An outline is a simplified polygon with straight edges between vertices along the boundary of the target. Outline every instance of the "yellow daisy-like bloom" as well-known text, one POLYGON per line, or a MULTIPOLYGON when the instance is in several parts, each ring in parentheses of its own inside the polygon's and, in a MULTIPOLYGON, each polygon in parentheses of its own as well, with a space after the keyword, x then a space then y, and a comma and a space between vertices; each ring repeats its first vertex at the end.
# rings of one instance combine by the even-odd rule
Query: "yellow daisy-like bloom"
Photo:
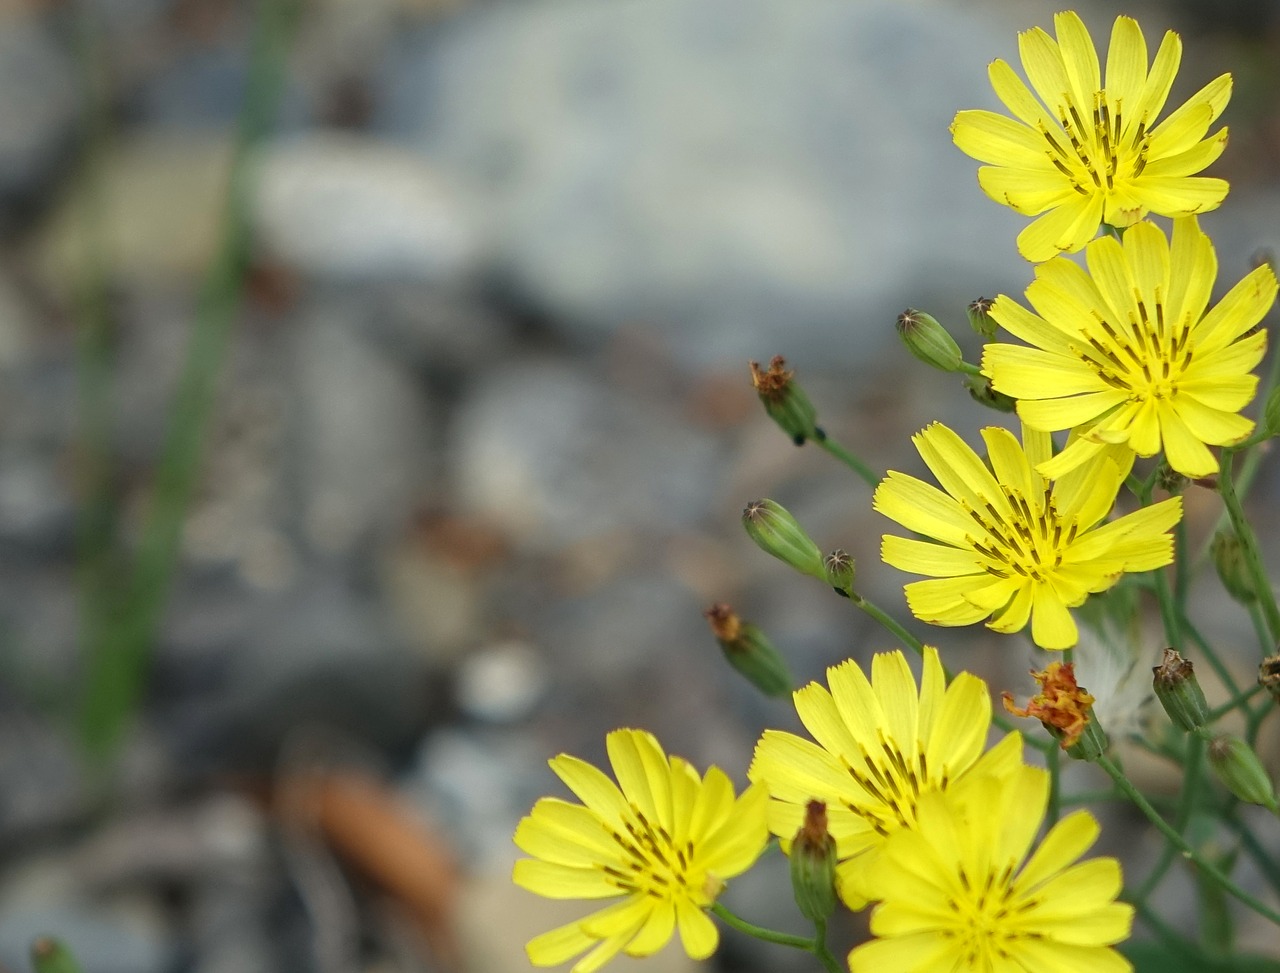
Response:
POLYGON ((916 806, 922 794, 954 787, 973 771, 1001 775, 1021 765, 1021 737, 1015 733, 983 755, 991 714, 991 701, 983 680, 963 672, 948 685, 936 649, 926 647, 920 691, 901 650, 874 655, 870 680, 852 659, 827 670, 829 690, 814 682, 792 694, 798 715, 817 743, 783 731, 766 730, 757 745, 748 778, 770 791, 768 827, 788 845, 803 823, 809 800, 825 802, 829 831, 837 842, 837 878, 841 897, 854 910, 867 902, 854 878, 893 832, 916 825, 916 806))
POLYGON ((1052 456, 1050 435, 1024 426, 1022 444, 1006 429, 991 426, 982 430, 991 463, 988 467, 954 431, 936 422, 912 437, 923 459, 944 489, 892 470, 874 492, 873 508, 902 525, 937 542, 883 535, 882 560, 902 570, 931 577, 904 586, 908 604, 915 617, 934 625, 961 627, 989 617, 988 627, 1003 634, 1021 631, 1030 619, 1032 640, 1044 649, 1066 649, 1077 643, 1079 631, 1068 609, 1081 605, 1090 594, 1109 589, 1124 573, 1151 570, 1172 563, 1173 541, 1169 531, 1181 518, 1181 498, 1167 499, 1099 526, 1111 509, 1126 472, 1107 454, 1098 455, 1052 483, 1035 470, 1052 456))
POLYGON ((587 951, 572 968, 573 973, 591 973, 622 951, 633 956, 649 956, 667 943, 677 929, 686 952, 696 960, 712 955, 718 944, 718 930, 705 911, 719 896, 725 881, 752 866, 767 842, 766 791, 753 786, 735 800, 732 782, 719 768, 711 767, 703 778, 682 758, 667 756, 654 736, 642 730, 618 729, 607 735, 607 750, 618 784, 587 762, 563 753, 550 761, 551 768, 582 801, 581 805, 554 798, 541 798, 516 829, 514 841, 530 857, 514 864, 513 882, 547 898, 621 899, 603 910, 539 936, 527 943, 528 958, 537 966, 557 965, 587 951))
POLYGON ((1229 101, 1232 83, 1227 73, 1209 83, 1158 125, 1155 121, 1167 99, 1182 55, 1179 35, 1167 31, 1149 71, 1147 47, 1135 20, 1122 16, 1115 21, 1107 57, 1105 88, 1101 82, 1099 59, 1092 40, 1078 14, 1070 11, 1055 15, 1056 40, 1039 27, 1019 34, 1020 58, 1035 95, 1003 59, 992 62, 988 74, 997 95, 1016 119, 982 110, 959 111, 951 127, 954 143, 967 154, 990 165, 979 168, 979 184, 990 197, 1029 217, 1044 213, 1018 235, 1018 249, 1029 261, 1038 262, 1083 248, 1103 222, 1118 227, 1128 227, 1149 213, 1175 217, 1213 210, 1229 191, 1225 180, 1194 176, 1219 157, 1228 140, 1225 127, 1206 138, 1207 131, 1229 101))
POLYGON ((1171 246, 1160 228, 1145 221, 1125 231, 1123 242, 1110 238, 1097 239, 1086 248, 1087 271, 1065 257, 1040 265, 1026 293, 1038 316, 1002 294, 988 312, 1008 332, 1032 346, 986 344, 982 369, 997 391, 1018 399, 1017 412, 1027 425, 1049 431, 1084 427, 1062 453, 1038 469, 1047 476, 1059 476, 1112 444, 1123 444, 1141 456, 1163 451, 1171 467, 1192 478, 1216 473, 1218 463, 1206 445, 1229 445, 1248 437, 1255 424, 1237 413, 1255 396, 1258 378, 1250 373, 1266 353, 1266 331, 1254 329, 1274 303, 1278 287, 1274 272, 1264 264, 1247 275, 1217 305, 1206 311, 1218 269, 1213 247, 1193 216, 1175 221, 1171 246))
POLYGON ((1127 938, 1132 927, 1133 907, 1115 901, 1123 883, 1119 863, 1111 857, 1077 861, 1095 841, 1100 827, 1089 811, 1079 810, 1058 822, 1028 857, 1044 817, 1049 789, 1048 773, 1025 765, 1007 777, 976 780, 960 794, 924 794, 919 803, 917 828, 893 835, 863 879, 879 901, 871 917, 870 929, 877 938, 854 949, 849 956, 850 973, 929 973, 961 970, 980 973, 1129 973, 1133 966, 1111 946, 1127 938))

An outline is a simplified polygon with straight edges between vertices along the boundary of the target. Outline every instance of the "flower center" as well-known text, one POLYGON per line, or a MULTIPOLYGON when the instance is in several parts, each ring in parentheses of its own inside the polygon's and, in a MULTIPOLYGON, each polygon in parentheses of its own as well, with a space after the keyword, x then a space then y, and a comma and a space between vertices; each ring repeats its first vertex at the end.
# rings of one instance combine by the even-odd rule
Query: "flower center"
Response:
POLYGON ((961 500, 966 511, 980 527, 984 536, 980 539, 968 535, 966 539, 973 549, 988 558, 987 573, 1006 579, 1015 574, 1037 582, 1043 581, 1061 564, 1064 551, 1075 539, 1079 527, 1074 519, 1065 524, 1059 516, 1051 490, 1047 485, 1042 496, 1033 504, 1018 490, 1002 484, 1001 488, 1011 511, 1007 514, 985 499, 980 510, 961 500))
POLYGON ((1179 381, 1191 362, 1194 353, 1189 338, 1191 327, 1187 318, 1171 326, 1166 320, 1162 296, 1158 288, 1150 307, 1135 291, 1126 324, 1115 325, 1095 314, 1096 326, 1080 330, 1086 345, 1072 345, 1073 349, 1104 383, 1129 394, 1131 401, 1146 401, 1172 398, 1176 394, 1179 381))
POLYGON ((953 925, 943 930, 943 935, 956 938, 968 964, 966 968, 974 970, 992 970, 995 966, 995 961, 1009 957, 1009 946, 1024 935, 1018 929, 1022 914, 1035 908, 1038 903, 1036 899, 1024 899, 1015 895, 1010 883, 1015 864, 1011 863, 999 872, 989 871, 981 881, 971 878, 963 867, 959 871, 961 893, 947 901, 953 916, 953 925))
MULTIPOLYGON (((886 836, 901 827, 909 827, 914 823, 916 803, 922 790, 928 788, 925 756, 920 751, 909 757, 881 734, 880 750, 864 750, 862 767, 854 767, 845 759, 844 768, 874 801, 870 805, 845 802, 847 809, 866 820, 879 834, 886 836)), ((940 786, 944 789, 947 783, 945 774, 940 786)))
POLYGON ((649 895, 664 899, 682 896, 701 906, 709 904, 715 896, 702 880, 691 881, 691 868, 695 855, 694 841, 686 840, 677 846, 668 832, 659 824, 650 821, 634 802, 630 804, 630 813, 623 821, 623 831, 611 831, 612 837, 622 851, 623 867, 599 865, 617 888, 628 894, 649 895))
POLYGON ((1117 182, 1138 177, 1145 167, 1149 148, 1145 118, 1139 120, 1131 133, 1126 133, 1122 106, 1109 104, 1104 90, 1094 92, 1092 114, 1086 118, 1071 96, 1064 92, 1057 107, 1057 116, 1062 132, 1051 131, 1042 121, 1037 127, 1048 144, 1047 154, 1051 163, 1070 180, 1074 190, 1086 196, 1114 191, 1117 182))

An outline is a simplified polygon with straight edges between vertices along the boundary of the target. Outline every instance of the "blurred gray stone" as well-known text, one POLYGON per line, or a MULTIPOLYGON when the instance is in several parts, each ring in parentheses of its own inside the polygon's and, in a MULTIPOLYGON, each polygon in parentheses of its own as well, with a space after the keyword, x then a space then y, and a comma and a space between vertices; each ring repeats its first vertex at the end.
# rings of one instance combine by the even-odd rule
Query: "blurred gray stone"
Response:
POLYGON ((481 378, 460 403, 450 436, 460 505, 487 518, 530 546, 553 546, 628 528, 669 531, 699 523, 714 509, 721 456, 716 438, 693 428, 667 403, 619 390, 583 370, 549 360, 521 362, 492 370, 481 378))
POLYGON ((703 361, 765 354, 784 343, 790 355, 822 355, 833 365, 864 361, 891 340, 891 322, 902 307, 951 305, 959 318, 964 302, 1021 281, 1027 271, 1012 242, 1025 221, 987 199, 976 186, 976 164, 952 146, 947 126, 959 108, 995 106, 986 78, 986 62, 1013 49, 1014 32, 983 12, 941 3, 757 0, 556 0, 537 4, 493 4, 469 10, 446 30, 408 36, 386 72, 384 128, 415 142, 435 163, 468 180, 491 226, 492 260, 518 296, 573 333, 592 335, 637 320, 658 329, 679 353, 703 361))
POLYGON ((378 532, 401 528, 425 490, 429 474, 433 434, 430 403, 410 375, 389 354, 350 326, 341 304, 312 307, 291 335, 289 352, 292 381, 290 395, 297 421, 290 437, 304 535, 315 550, 327 556, 351 552, 355 544, 378 532))
POLYGON ((46 184, 56 165, 71 149, 79 107, 75 63, 44 22, 36 18, 0 17, 0 88, 5 94, 0 103, 0 205, 18 202, 46 184))
POLYGON ((374 139, 335 132, 322 132, 280 140, 263 149, 256 191, 255 221, 262 246, 269 255, 308 275, 344 280, 431 279, 461 278, 471 271, 478 242, 476 233, 450 185, 418 156, 374 139))

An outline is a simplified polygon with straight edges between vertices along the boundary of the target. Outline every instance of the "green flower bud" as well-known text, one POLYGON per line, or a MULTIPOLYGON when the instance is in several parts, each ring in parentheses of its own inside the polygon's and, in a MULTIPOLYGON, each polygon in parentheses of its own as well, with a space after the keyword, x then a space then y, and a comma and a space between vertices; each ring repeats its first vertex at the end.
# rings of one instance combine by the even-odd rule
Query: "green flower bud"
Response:
POLYGON ((994 390, 989 379, 976 376, 966 376, 964 380, 965 387, 975 401, 996 411, 1004 413, 1012 413, 1016 411, 1016 400, 1009 396, 994 390))
POLYGON ((81 967, 68 948, 58 939, 51 937, 42 937, 35 940, 31 946, 32 965, 37 973, 80 973, 81 967))
POLYGON ((1262 421, 1262 430, 1268 438, 1280 435, 1280 386, 1271 390, 1264 405, 1262 421))
POLYGON ((1109 745, 1108 737, 1095 717, 1091 717, 1085 725, 1077 741, 1066 749, 1066 754, 1074 759, 1086 761, 1094 761, 1105 753, 1109 745))
POLYGON ((1173 469, 1167 462, 1161 462, 1157 469, 1156 476, 1156 485, 1165 491, 1173 495, 1181 495, 1189 481, 1187 477, 1173 469))
POLYGON ((1160 665, 1153 668, 1153 686, 1155 694, 1171 721, 1183 731, 1193 732, 1209 723, 1209 709, 1205 695, 1198 683, 1192 663, 1172 648, 1166 648, 1160 665))
POLYGON ((783 658, 759 628, 752 623, 744 621, 726 604, 718 603, 704 613, 726 659, 732 667, 749 680, 760 691, 769 696, 786 696, 793 690, 794 682, 783 658))
POLYGON ((1265 658, 1259 666, 1258 683, 1266 689, 1273 699, 1280 703, 1280 654, 1265 658))
POLYGON ((1257 595, 1241 541, 1236 533, 1229 528, 1224 528, 1215 535, 1211 544, 1210 551, 1215 568, 1224 587, 1232 598, 1243 604, 1251 604, 1257 600, 1257 595))
POLYGON ((826 804, 812 799, 807 805, 804 823, 795 836, 790 852, 790 868, 793 890, 797 904, 802 914, 812 921, 823 921, 834 913, 838 901, 835 886, 836 864, 836 842, 828 830, 826 804))
POLYGON ((743 524, 749 536, 765 552, 783 561, 802 573, 807 574, 825 582, 827 578, 822 556, 818 548, 788 511, 773 500, 765 499, 750 502, 743 511, 743 524))
POLYGON ((757 362, 749 362, 754 387, 767 413, 797 445, 802 445, 808 439, 823 440, 826 436, 816 424, 816 410, 803 390, 794 380, 794 372, 785 368, 785 361, 782 356, 774 356, 767 370, 762 370, 757 362))
POLYGON ((923 362, 945 372, 955 372, 960 370, 963 362, 963 355, 957 343, 941 324, 929 314, 915 309, 908 309, 897 317, 896 329, 908 349, 923 362))
POLYGON ((1280 813, 1273 784, 1257 755, 1244 740, 1234 736, 1222 735, 1211 740, 1208 749, 1209 762, 1220 781, 1240 800, 1265 807, 1275 813, 1280 813))
POLYGON ((841 548, 829 554, 824 560, 824 565, 827 583, 839 594, 847 598, 852 594, 855 575, 855 563, 853 558, 841 548))
POLYGON ((998 328, 997 324, 989 313, 994 301, 984 297, 980 297, 967 305, 967 315, 970 324, 975 333, 989 340, 994 338, 998 328))

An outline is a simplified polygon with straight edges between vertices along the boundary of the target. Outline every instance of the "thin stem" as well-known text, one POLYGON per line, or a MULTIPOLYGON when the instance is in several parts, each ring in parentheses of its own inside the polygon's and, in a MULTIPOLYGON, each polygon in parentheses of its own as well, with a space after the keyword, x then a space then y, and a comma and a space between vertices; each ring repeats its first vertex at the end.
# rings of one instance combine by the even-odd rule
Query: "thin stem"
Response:
POLYGON ((871 469, 867 464, 841 444, 826 434, 822 435, 813 439, 818 445, 849 468, 873 489, 879 485, 882 477, 871 469))
POLYGON ((1247 606, 1248 610, 1255 632, 1262 655, 1265 659, 1276 651, 1276 645, 1270 641, 1270 634, 1267 628, 1267 624, 1262 611, 1257 601, 1252 601, 1247 606))
POLYGON ((1197 854, 1195 850, 1151 805, 1146 798, 1104 754, 1095 761, 1159 831, 1203 874, 1211 878, 1226 892, 1257 913, 1275 924, 1280 926, 1280 914, 1237 885, 1217 867, 1197 854))
POLYGON ((140 694, 150 660, 151 646, 165 606, 178 557, 183 520, 197 478, 205 433, 213 408, 217 380, 240 305, 250 248, 251 161, 256 148, 272 126, 283 81, 284 53, 296 9, 296 0, 262 0, 256 20, 245 99, 230 171, 220 245, 199 296, 189 348, 173 406, 172 417, 156 473, 151 507, 140 538, 135 567, 110 626, 88 645, 87 676, 80 714, 82 743, 89 754, 100 759, 112 751, 140 694))
MULTIPOLYGON (((1204 741, 1196 735, 1188 740, 1187 756, 1184 765, 1184 773, 1174 825, 1179 835, 1185 831, 1195 805, 1200 785, 1200 776, 1203 765, 1204 741)), ((1176 849, 1172 843, 1166 843, 1156 865, 1135 893, 1136 897, 1145 900, 1161 881, 1176 856, 1176 849)))
MULTIPOLYGON (((848 599, 862 611, 871 617, 904 645, 910 648, 920 656, 924 656, 924 644, 899 623, 895 618, 861 595, 853 591, 848 599)), ((1026 744, 1043 753, 1057 748, 1057 741, 1037 739, 1024 734, 1023 738, 1026 744)), ((993 710, 992 721, 1004 732, 1012 732, 1018 729, 1002 714, 993 710)), ((952 680, 952 674, 944 666, 944 673, 948 682, 952 680)))
POLYGON ((823 964, 826 969, 835 973, 840 973, 841 967, 838 961, 829 948, 826 941, 827 931, 827 920, 818 918, 815 922, 815 945, 814 954, 823 964))
POLYGON ((77 427, 74 447, 77 502, 76 546, 77 580, 81 619, 81 637, 87 645, 108 622, 118 575, 112 562, 118 512, 112 493, 112 324, 108 293, 109 265, 105 226, 106 197, 102 161, 111 134, 100 32, 92 3, 79 3, 76 21, 77 58, 84 123, 80 154, 79 235, 81 250, 76 293, 77 324, 76 345, 77 427))
POLYGON ((715 902, 710 910, 732 928, 765 942, 791 947, 812 953, 819 958, 830 973, 840 973, 839 967, 831 953, 819 939, 799 936, 780 932, 756 925, 738 917, 720 902, 715 902))
POLYGON ((1180 612, 1180 626, 1182 631, 1196 644, 1227 689, 1233 695, 1238 695, 1241 690, 1232 673, 1207 640, 1185 614, 1180 612))
POLYGON ((1239 818, 1238 808, 1224 816, 1223 820, 1240 837, 1241 845, 1275 892, 1280 895, 1280 865, 1262 844, 1244 821, 1239 818))
POLYGON ((1051 827, 1057 823, 1060 817, 1062 800, 1061 789, 1060 747, 1054 747, 1046 753, 1046 766, 1049 773, 1050 789, 1045 823, 1047 827, 1051 827))
POLYGON ((1245 514, 1234 484, 1232 471, 1234 455, 1233 450, 1223 449, 1220 462, 1219 489, 1233 528, 1240 542, 1245 563, 1250 573, 1257 598, 1266 619, 1271 645, 1280 644, 1280 606, 1278 606, 1259 551, 1256 536, 1245 514))
POLYGON ((1239 691, 1225 703, 1209 712, 1209 723, 1215 722, 1223 716, 1239 707, 1249 716, 1253 715, 1245 704, 1256 695, 1263 691, 1264 687, 1256 683, 1245 689, 1239 691))

